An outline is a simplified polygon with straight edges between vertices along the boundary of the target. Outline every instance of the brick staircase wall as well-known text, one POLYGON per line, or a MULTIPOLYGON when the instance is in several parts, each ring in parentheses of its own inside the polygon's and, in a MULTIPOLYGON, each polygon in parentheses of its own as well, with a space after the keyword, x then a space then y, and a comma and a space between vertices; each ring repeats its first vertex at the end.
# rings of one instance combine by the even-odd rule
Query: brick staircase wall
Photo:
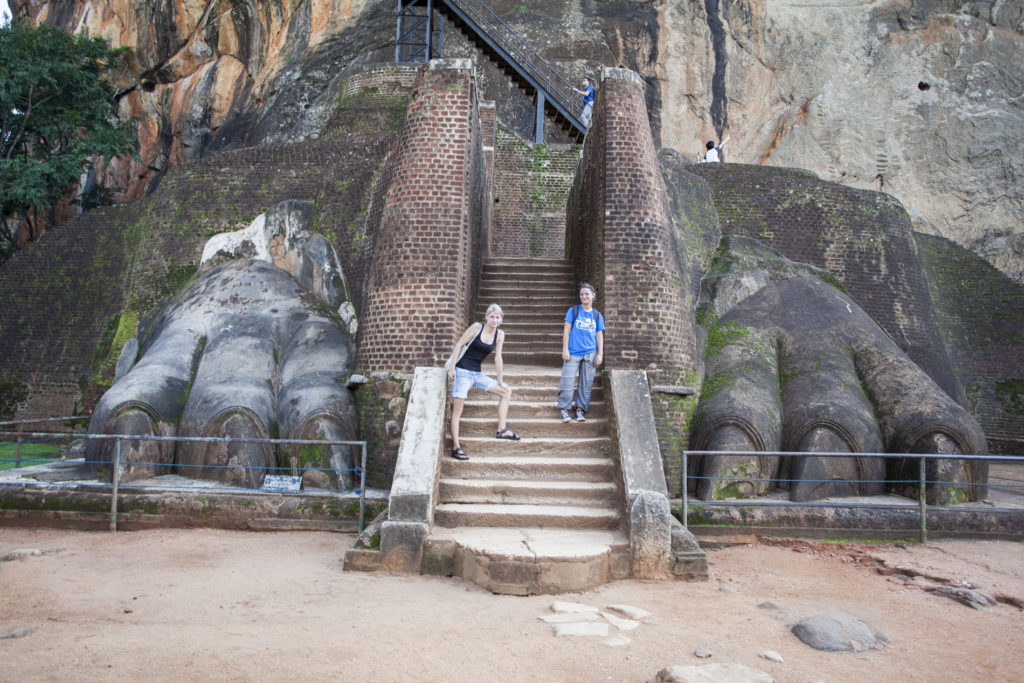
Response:
POLYGON ((565 207, 579 157, 579 147, 575 145, 545 145, 528 143, 499 123, 495 131, 494 154, 492 256, 564 258, 565 248, 565 207))
MULTIPOLYGON (((609 369, 645 369, 651 386, 695 385, 698 380, 697 336, 693 320, 694 299, 699 289, 700 265, 709 261, 717 239, 717 221, 706 184, 691 175, 685 176, 666 167, 664 174, 647 121, 643 82, 631 72, 606 68, 597 97, 593 123, 584 144, 583 155, 567 204, 566 245, 578 280, 588 280, 598 288, 596 305, 606 319, 605 354, 609 369), (671 197, 665 186, 671 181, 674 190, 671 197)), ((652 402, 669 490, 678 494, 679 469, 695 398, 652 391, 652 402)))
POLYGON ((470 60, 437 60, 420 73, 393 156, 388 166, 374 253, 368 277, 359 335, 356 366, 365 371, 410 371, 417 365, 435 365, 448 354, 457 329, 464 329, 472 317, 472 307, 483 250, 487 242, 486 168, 473 72, 470 60))

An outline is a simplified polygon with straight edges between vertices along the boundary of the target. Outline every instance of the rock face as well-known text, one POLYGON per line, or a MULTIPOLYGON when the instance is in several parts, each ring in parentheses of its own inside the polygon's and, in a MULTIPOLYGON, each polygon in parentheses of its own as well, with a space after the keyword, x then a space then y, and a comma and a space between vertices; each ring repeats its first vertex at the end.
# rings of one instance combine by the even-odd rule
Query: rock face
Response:
MULTIPOLYGON (((1024 80, 1024 10, 1020 3, 935 0, 881 2, 806 0, 708 0, 691 4, 644 0, 526 2, 490 0, 487 4, 571 81, 600 74, 600 66, 628 67, 643 77, 651 122, 660 143, 695 159, 706 140, 729 135, 726 160, 810 169, 827 181, 891 193, 907 207, 917 231, 941 235, 969 248, 1014 279, 1024 282, 1024 185, 1020 181, 1024 150, 1018 138, 1024 122, 1020 85, 1024 80)), ((351 66, 392 58, 394 0, 334 0, 319 2, 200 0, 175 2, 45 3, 38 0, 13 0, 14 15, 106 37, 114 44, 132 47, 119 78, 122 115, 140 117, 141 163, 115 163, 102 174, 104 181, 134 198, 172 165, 219 149, 305 139, 316 135, 337 99, 338 75, 351 66)), ((473 57, 481 76, 481 98, 498 100, 498 118, 529 133, 532 123, 531 102, 447 23, 444 57, 473 57)))

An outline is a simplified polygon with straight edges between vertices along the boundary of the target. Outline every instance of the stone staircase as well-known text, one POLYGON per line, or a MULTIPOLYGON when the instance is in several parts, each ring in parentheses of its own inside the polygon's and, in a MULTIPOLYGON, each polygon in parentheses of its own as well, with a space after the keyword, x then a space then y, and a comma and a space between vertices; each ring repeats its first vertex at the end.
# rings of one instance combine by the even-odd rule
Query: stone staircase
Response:
MULTIPOLYGON (((487 306, 497 301, 505 312, 504 379, 514 389, 507 424, 523 438, 518 443, 496 440, 496 398, 473 389, 466 402, 460 425, 460 443, 470 455, 468 462, 443 457, 434 527, 425 549, 425 567, 471 580, 494 592, 519 594, 554 593, 586 589, 630 574, 629 541, 622 529, 622 499, 613 453, 603 378, 598 374, 586 423, 562 423, 555 404, 560 374, 562 318, 576 297, 569 263, 554 259, 493 258, 485 263, 481 278, 477 319, 482 319, 487 306)), ((493 362, 486 362, 483 371, 493 376, 493 362)))

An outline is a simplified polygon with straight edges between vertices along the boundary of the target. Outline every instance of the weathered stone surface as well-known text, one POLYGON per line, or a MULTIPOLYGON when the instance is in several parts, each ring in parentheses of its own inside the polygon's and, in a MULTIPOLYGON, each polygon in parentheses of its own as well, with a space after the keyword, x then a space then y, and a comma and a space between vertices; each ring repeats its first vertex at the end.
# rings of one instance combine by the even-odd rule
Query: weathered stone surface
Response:
MULTIPOLYGON (((336 319, 322 313, 308 302, 309 293, 284 271, 264 261, 231 261, 204 273, 187 289, 139 326, 141 358, 101 399, 90 421, 91 432, 145 435, 258 438, 278 437, 347 441, 355 435, 354 411, 344 381, 351 363, 350 337, 336 319)), ((120 471, 124 482, 160 473, 170 464, 185 465, 189 475, 258 488, 268 467, 291 466, 300 474, 308 468, 329 470, 334 487, 352 489, 354 457, 348 445, 274 448, 264 443, 125 441, 122 446, 120 471)), ((114 442, 89 442, 87 459, 113 463, 114 442)))
POLYGON ((25 637, 33 633, 33 629, 26 627, 13 627, 0 631, 0 639, 15 639, 25 637))
POLYGON ((996 605, 998 603, 993 598, 983 593, 971 589, 950 587, 946 586, 940 586, 933 589, 930 591, 937 595, 949 598, 974 609, 982 609, 996 605))
MULTIPOLYGON (((1018 3, 897 2, 882 4, 807 2, 668 3, 640 0, 581 3, 558 0, 537 5, 495 0, 489 5, 574 84, 585 74, 596 80, 601 66, 625 67, 640 75, 656 139, 694 160, 707 140, 730 134, 726 160, 808 168, 826 179, 861 188, 885 189, 906 204, 919 231, 941 234, 975 251, 1019 282, 1024 276, 1024 230, 1020 223, 1024 191, 1015 176, 1024 159, 1017 137, 1024 115, 1017 103, 1023 75, 1024 13, 1018 3)), ((147 182, 169 164, 232 145, 302 140, 318 134, 337 100, 340 74, 353 65, 392 58, 393 6, 381 0, 333 0, 308 6, 267 0, 227 12, 206 12, 201 4, 180 4, 159 11, 153 3, 116 4, 99 13, 87 3, 73 5, 14 0, 13 10, 132 47, 119 82, 123 114, 141 116, 142 163, 115 163, 106 172, 110 179, 147 182)), ((533 116, 531 100, 455 30, 445 34, 445 57, 471 57, 480 71, 482 98, 497 101, 498 117, 530 135, 533 116)))
POLYGON ((4 552, 0 557, 0 561, 25 560, 23 559, 42 555, 42 551, 38 549, 29 549, 14 549, 4 552))
POLYGON ((589 605, 578 603, 560 601, 556 601, 551 604, 551 611, 557 614, 577 614, 584 613, 597 614, 600 612, 599 608, 589 605))
POLYGON ((388 572, 402 574, 419 574, 423 552, 423 545, 429 531, 429 526, 423 523, 395 521, 388 521, 382 524, 380 553, 381 557, 380 568, 388 572))
POLYGON ((641 491, 634 496, 630 502, 630 541, 633 575, 638 578, 666 578, 670 573, 671 541, 671 514, 667 498, 664 494, 647 491, 641 491))
MULTIPOLYGON (((824 276, 811 267, 793 263, 755 240, 731 236, 713 274, 702 283, 701 318, 707 327, 704 381, 690 442, 696 450, 734 451, 863 452, 971 454, 985 451, 984 435, 974 418, 930 379, 854 301, 824 280, 824 276)), ((796 502, 833 496, 872 495, 882 492, 887 470, 884 460, 848 458, 804 457, 794 460, 786 479, 792 479, 789 496, 796 502)), ((697 495, 705 499, 741 498, 765 493, 774 484, 764 480, 776 476, 780 461, 776 456, 737 457, 707 456, 702 459, 697 495)), ((985 497, 987 464, 947 459, 929 461, 928 501, 942 504, 985 497), (966 486, 942 482, 968 482, 966 486)), ((893 461, 889 473, 912 467, 908 461, 893 461)))
POLYGON ((652 616, 651 612, 634 606, 622 604, 616 604, 614 605, 608 605, 606 609, 611 612, 619 614, 631 620, 642 621, 652 616))
POLYGON ((565 636, 588 637, 607 637, 609 634, 609 626, 607 623, 595 622, 578 622, 572 623, 552 624, 555 635, 561 637, 565 636))
POLYGON ((847 651, 854 652, 884 648, 889 642, 885 635, 863 621, 842 615, 831 615, 825 614, 806 618, 791 628, 792 632, 804 643, 816 649, 833 652, 847 651))
POLYGON ((652 681, 656 683, 772 683, 773 679, 768 673, 740 664, 713 663, 691 666, 674 665, 661 670, 652 681))

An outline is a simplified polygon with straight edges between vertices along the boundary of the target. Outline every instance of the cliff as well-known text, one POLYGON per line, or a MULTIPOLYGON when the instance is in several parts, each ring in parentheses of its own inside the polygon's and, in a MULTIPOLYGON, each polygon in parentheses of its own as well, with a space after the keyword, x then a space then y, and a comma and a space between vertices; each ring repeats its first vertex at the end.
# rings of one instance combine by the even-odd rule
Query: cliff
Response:
MULTIPOLYGON (((694 159, 708 139, 730 136, 725 155, 728 161, 810 169, 823 180, 890 193, 908 209, 916 231, 944 237, 970 249, 1015 280, 1024 282, 1024 185, 1020 181, 1024 155, 1018 132, 1023 129, 1024 9, 1020 3, 943 0, 818 1, 710 0, 682 4, 653 0, 552 0, 545 2, 492 0, 487 4, 571 80, 600 74, 600 66, 621 66, 641 73, 656 141, 694 159)), ((243 0, 44 3, 39 0, 13 0, 14 15, 106 37, 114 44, 131 46, 119 78, 121 114, 140 118, 141 162, 114 164, 102 174, 106 184, 123 189, 123 198, 138 197, 174 165, 233 147, 300 141, 318 136, 329 117, 342 74, 351 67, 393 58, 394 0, 339 0, 319 1, 243 0)), ((529 100, 455 30, 446 25, 444 57, 473 57, 480 75, 481 99, 496 100, 498 119, 527 133, 533 119, 529 100)))

